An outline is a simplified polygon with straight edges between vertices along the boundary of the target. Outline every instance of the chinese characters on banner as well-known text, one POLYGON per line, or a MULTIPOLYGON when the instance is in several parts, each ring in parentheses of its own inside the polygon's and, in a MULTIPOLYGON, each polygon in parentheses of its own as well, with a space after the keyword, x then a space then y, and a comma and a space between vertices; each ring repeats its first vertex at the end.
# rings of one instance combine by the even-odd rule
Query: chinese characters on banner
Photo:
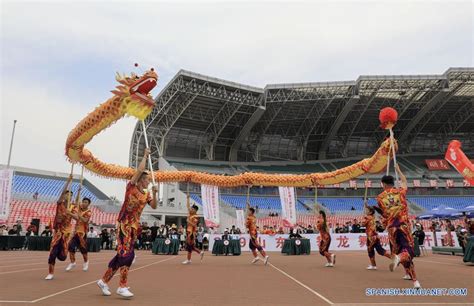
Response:
POLYGON ((446 181, 446 188, 449 188, 454 187, 454 180, 450 179, 449 179, 447 180, 446 181))
POLYGON ((282 213, 283 223, 285 227, 293 227, 296 223, 296 204, 295 191, 294 187, 279 187, 279 191, 280 199, 282 207, 282 213))
POLYGON ((219 227, 220 220, 219 219, 219 202, 218 187, 209 185, 201 185, 201 193, 203 206, 204 216, 205 222, 207 227, 215 227, 213 228, 219 227))
POLYGON ((413 180, 413 183, 414 187, 421 187, 421 181, 419 180, 413 180))
POLYGON ((3 169, 5 170, 0 170, 0 218, 5 219, 7 219, 9 215, 9 211, 10 211, 9 207, 11 199, 12 188, 13 170, 11 169, 3 169))
POLYGON ((451 170, 449 164, 446 160, 438 159, 429 159, 425 160, 427 166, 429 170, 451 170))
MULTIPOLYGON (((365 234, 345 233, 347 234, 335 234, 331 234, 332 241, 329 249, 333 251, 367 251, 367 239, 365 234)), ((271 251, 281 252, 285 239, 288 239, 288 235, 259 235, 258 238, 260 244, 264 247, 266 251, 271 251)), ((310 239, 311 251, 317 251, 320 238, 319 234, 301 234, 305 238, 310 239)), ((432 232, 425 232, 425 238, 424 243, 425 249, 429 250, 435 245, 432 232)), ((239 237, 242 251, 250 251, 248 246, 249 240, 249 234, 243 234, 241 235, 233 235, 239 237)), ((387 233, 379 233, 379 237, 382 245, 386 250, 389 250, 389 239, 387 233)), ((443 246, 443 241, 447 241, 446 237, 447 233, 445 232, 437 232, 437 242, 438 246, 443 246)), ((212 249, 215 239, 221 239, 221 235, 217 234, 212 234, 209 243, 209 248, 212 249)), ((452 238, 451 240, 454 244, 455 247, 459 247, 458 241, 455 237, 455 234, 451 233, 452 238)))
POLYGON ((350 188, 358 189, 357 188, 357 182, 354 180, 350 180, 349 183, 350 188))

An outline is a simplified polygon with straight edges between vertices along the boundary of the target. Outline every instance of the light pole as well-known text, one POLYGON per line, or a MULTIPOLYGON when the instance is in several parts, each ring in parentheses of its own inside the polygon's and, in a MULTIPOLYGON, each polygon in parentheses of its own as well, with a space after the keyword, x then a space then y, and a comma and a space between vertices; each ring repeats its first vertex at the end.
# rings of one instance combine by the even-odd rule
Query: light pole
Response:
POLYGON ((18 120, 14 120, 14 123, 12 133, 11 141, 9 151, 9 155, 8 157, 7 168, 11 167, 10 166, 11 156, 13 144, 14 139, 15 129, 17 121, 18 120))

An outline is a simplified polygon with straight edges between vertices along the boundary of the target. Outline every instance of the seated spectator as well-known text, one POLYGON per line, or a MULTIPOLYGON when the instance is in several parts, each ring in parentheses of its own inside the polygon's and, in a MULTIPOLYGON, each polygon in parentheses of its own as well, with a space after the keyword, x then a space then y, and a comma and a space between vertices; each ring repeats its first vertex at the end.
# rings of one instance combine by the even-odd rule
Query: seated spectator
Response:
POLYGON ((302 237, 299 232, 296 228, 290 228, 290 233, 289 238, 291 239, 302 238, 302 237))
POLYGON ((238 234, 237 231, 236 227, 234 226, 236 225, 232 225, 232 226, 229 233, 232 234, 238 234))
POLYGON ((222 240, 230 240, 231 238, 228 231, 226 230, 222 236, 221 237, 222 240))
POLYGON ((3 236, 8 235, 8 230, 6 225, 1 225, 0 228, 0 236, 3 236))
POLYGON ((281 226, 277 232, 279 234, 284 234, 283 226, 282 228, 281 226))
POLYGON ((166 238, 168 234, 167 228, 166 228, 164 224, 162 224, 158 232, 158 237, 161 238, 166 238))
POLYGON ((16 227, 17 225, 17 229, 18 235, 21 235, 22 230, 23 232, 22 227, 22 221, 23 220, 19 219, 17 221, 16 227))
POLYGON ((353 222, 352 228, 351 229, 351 233, 360 233, 360 226, 358 221, 356 220, 358 219, 354 219, 353 222))
POLYGON ((44 230, 42 232, 40 236, 43 237, 48 237, 52 236, 52 234, 51 230, 49 226, 46 226, 44 230))
POLYGON ((159 226, 158 228, 157 222, 154 222, 152 227, 150 227, 151 233, 151 240, 154 242, 158 235, 159 226))
POLYGON ((339 223, 336 223, 335 233, 342 233, 342 229, 343 230, 340 226, 339 223))
POLYGON ((423 228, 421 224, 417 223, 415 226, 415 230, 416 229, 413 234, 414 237, 416 237, 420 246, 424 244, 425 234, 423 230, 423 228))
POLYGON ((95 231, 93 227, 90 227, 89 232, 87 234, 87 238, 96 238, 98 237, 98 233, 95 231))
POLYGON ((308 229, 307 227, 306 232, 308 234, 313 234, 314 232, 314 231, 311 225, 308 225, 308 229))
POLYGON ((28 227, 27 229, 26 236, 29 236, 33 235, 33 236, 35 235, 37 231, 37 227, 32 222, 28 227))
POLYGON ((17 225, 14 225, 13 228, 8 231, 8 235, 14 235, 19 236, 20 234, 20 233, 18 229, 17 225))
POLYGON ((170 240, 171 239, 179 239, 179 235, 177 229, 177 227, 174 223, 171 227, 169 235, 170 240))

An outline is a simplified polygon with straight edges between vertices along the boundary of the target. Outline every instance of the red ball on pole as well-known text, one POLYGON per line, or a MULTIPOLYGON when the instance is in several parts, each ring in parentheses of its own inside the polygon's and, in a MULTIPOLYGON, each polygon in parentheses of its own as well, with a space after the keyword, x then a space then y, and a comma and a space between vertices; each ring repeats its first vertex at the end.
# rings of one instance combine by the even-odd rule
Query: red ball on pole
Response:
POLYGON ((390 107, 386 107, 381 110, 379 114, 380 127, 384 129, 391 129, 396 123, 398 119, 398 114, 396 110, 394 108, 390 107))

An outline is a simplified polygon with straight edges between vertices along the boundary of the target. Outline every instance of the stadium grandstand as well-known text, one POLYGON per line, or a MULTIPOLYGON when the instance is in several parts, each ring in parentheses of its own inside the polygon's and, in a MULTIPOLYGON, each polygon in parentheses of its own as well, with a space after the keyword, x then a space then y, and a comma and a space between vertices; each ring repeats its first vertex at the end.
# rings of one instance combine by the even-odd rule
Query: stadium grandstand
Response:
MULTIPOLYGON (((69 175, 65 173, 61 173, 20 167, 11 167, 14 171, 12 187, 12 200, 10 204, 10 213, 7 220, 5 220, 7 225, 14 225, 19 220, 23 228, 27 228, 30 223, 33 219, 39 219, 42 227, 48 225, 54 218, 56 211, 56 202, 69 175)), ((87 197, 91 199, 92 203, 92 217, 91 224, 98 225, 115 224, 119 208, 119 206, 89 181, 84 179, 81 193, 81 197, 87 197)), ((80 176, 75 175, 70 189, 76 196, 80 183, 80 176)), ((6 168, 6 165, 0 165, 0 169, 6 168)))
MULTIPOLYGON (((179 71, 157 96, 155 108, 146 121, 154 168, 162 170, 191 170, 226 175, 233 175, 245 172, 258 172, 295 174, 330 171, 344 167, 373 154, 388 132, 379 127, 378 115, 381 108, 389 106, 398 110, 399 118, 394 131, 399 144, 398 163, 408 178, 410 211, 413 216, 440 205, 461 209, 474 203, 474 189, 443 158, 449 140, 457 139, 462 142, 464 152, 474 159, 474 68, 450 68, 442 74, 434 75, 361 76, 353 81, 283 84, 273 84, 260 88, 236 83, 183 70, 179 71)), ((372 174, 340 184, 318 188, 318 196, 315 204, 314 189, 297 188, 297 209, 299 221, 305 224, 313 222, 314 209, 325 209, 334 223, 361 217, 365 180, 369 181, 368 195, 372 204, 380 190, 380 175, 372 174)), ((271 213, 282 213, 277 188, 255 186, 251 190, 250 203, 259 207, 260 224, 280 224, 280 217, 267 217, 271 213)), ((242 188, 220 188, 221 216, 230 223, 235 222, 235 209, 245 207, 246 190, 242 188)), ((169 212, 165 222, 176 222, 175 217, 184 216, 186 184, 164 184, 162 195, 164 208, 178 202, 181 209, 169 212)), ((131 140, 129 165, 135 168, 145 146, 141 124, 137 124, 131 140)), ((200 187, 194 184, 191 188, 193 202, 201 204, 200 187)))

